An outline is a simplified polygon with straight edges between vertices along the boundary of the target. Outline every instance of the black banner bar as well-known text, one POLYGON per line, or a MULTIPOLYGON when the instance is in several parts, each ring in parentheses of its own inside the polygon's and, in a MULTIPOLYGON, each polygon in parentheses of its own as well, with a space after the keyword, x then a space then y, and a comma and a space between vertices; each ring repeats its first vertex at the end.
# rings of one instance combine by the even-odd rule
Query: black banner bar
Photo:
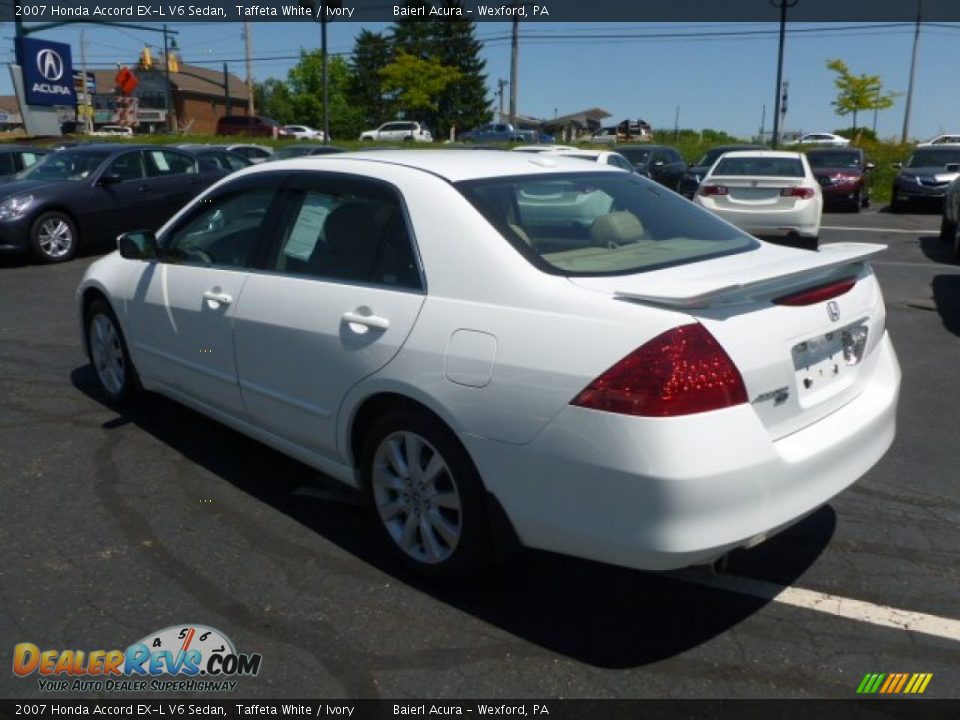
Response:
POLYGON ((935 720, 960 717, 960 701, 924 700, 920 698, 853 700, 556 700, 481 700, 461 701, 395 700, 224 700, 179 699, 71 700, 49 697, 33 700, 0 700, 0 717, 19 720, 38 718, 105 717, 174 719, 179 718, 209 718, 298 717, 325 720, 442 720, 452 718, 511 720, 518 718, 536 718, 540 720, 656 720, 678 718, 694 720, 822 720, 826 717, 859 720, 906 718, 913 720, 935 720))
MULTIPOLYGON (((414 12, 406 0, 345 0, 327 5, 320 0, 215 0, 194 2, 153 0, 0 0, 0 21, 18 20, 25 23, 44 23, 69 21, 159 23, 245 21, 270 22, 316 22, 324 12, 329 20, 341 22, 391 22, 403 19, 428 21, 441 20, 458 12, 450 0, 429 0, 414 12)), ((459 12, 463 17, 482 22, 511 22, 515 16, 524 21, 547 22, 776 22, 779 17, 779 8, 769 0, 570 0, 494 0, 487 2, 459 0, 459 12)), ((912 22, 916 20, 917 3, 912 0, 802 0, 789 8, 789 22, 912 22)), ((923 0, 922 17, 924 22, 960 22, 960 0, 923 0)))

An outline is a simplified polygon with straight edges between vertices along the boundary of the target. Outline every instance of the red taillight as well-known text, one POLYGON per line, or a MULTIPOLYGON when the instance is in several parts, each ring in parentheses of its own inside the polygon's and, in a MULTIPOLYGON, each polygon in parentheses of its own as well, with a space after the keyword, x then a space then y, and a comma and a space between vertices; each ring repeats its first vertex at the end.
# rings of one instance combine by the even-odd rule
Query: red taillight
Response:
POLYGON ((720 409, 747 402, 746 390, 739 370, 713 336, 699 323, 674 328, 656 337, 625 357, 598 377, 572 400, 573 405, 608 412, 651 417, 678 416, 720 409))
POLYGON ((780 193, 781 196, 788 197, 796 197, 804 199, 809 199, 815 196, 815 192, 813 188, 803 187, 794 187, 790 188, 783 188, 780 193))
POLYGON ((718 185, 707 185, 699 187, 699 194, 705 196, 725 196, 729 194, 729 191, 727 187, 718 185))
POLYGON ((836 281, 806 289, 798 292, 778 297, 773 300, 774 304, 790 306, 800 306, 811 305, 837 297, 846 293, 856 285, 856 277, 848 277, 836 281))

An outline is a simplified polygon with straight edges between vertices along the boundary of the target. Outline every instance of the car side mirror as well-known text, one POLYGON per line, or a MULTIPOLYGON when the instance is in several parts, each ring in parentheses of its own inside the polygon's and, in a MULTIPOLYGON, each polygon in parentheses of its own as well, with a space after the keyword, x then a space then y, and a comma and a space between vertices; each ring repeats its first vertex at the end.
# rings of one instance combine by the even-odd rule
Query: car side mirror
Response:
POLYGON ((892 166, 893 168, 900 169, 904 166, 903 165, 901 162, 896 162, 892 164, 892 166))
POLYGON ((946 172, 960 172, 960 163, 948 163, 946 166, 946 172))
POLYGON ((97 184, 102 186, 106 186, 122 182, 122 177, 117 173, 111 172, 102 174, 97 183, 97 184))
POLYGON ((157 243, 155 233, 150 230, 129 231, 118 236, 117 245, 121 256, 126 259, 139 260, 149 260, 157 257, 157 243))
POLYGON ((661 167, 665 164, 663 160, 658 160, 653 163, 654 168, 655 167, 661 167))

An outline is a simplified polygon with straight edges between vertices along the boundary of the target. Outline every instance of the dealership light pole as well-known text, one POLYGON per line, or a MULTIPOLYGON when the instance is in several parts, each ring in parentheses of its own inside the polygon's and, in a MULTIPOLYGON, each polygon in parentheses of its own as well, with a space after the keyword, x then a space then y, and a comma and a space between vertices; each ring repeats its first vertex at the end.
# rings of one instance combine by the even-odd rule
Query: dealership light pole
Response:
POLYGON ((321 26, 321 75, 323 99, 323 122, 324 144, 329 144, 330 135, 329 124, 328 58, 327 43, 327 8, 341 8, 344 0, 329 0, 325 2, 314 0, 300 0, 301 6, 309 8, 318 15, 321 26))
POLYGON ((786 20, 787 8, 795 6, 799 0, 770 0, 771 4, 780 9, 780 25, 778 59, 775 92, 774 124, 773 129, 772 146, 775 150, 779 145, 780 122, 781 111, 780 109, 784 50, 786 26, 786 20))
POLYGON ((917 5, 917 11, 909 79, 906 101, 905 102, 905 112, 902 130, 901 143, 905 145, 908 141, 910 119, 912 104, 919 39, 921 26, 922 0, 918 0, 917 5))

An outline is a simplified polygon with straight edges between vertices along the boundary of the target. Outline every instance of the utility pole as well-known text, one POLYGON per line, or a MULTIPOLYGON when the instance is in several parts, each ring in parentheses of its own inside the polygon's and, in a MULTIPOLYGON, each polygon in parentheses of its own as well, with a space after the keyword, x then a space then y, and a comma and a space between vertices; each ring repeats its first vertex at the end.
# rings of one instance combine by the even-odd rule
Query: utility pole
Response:
POLYGON ((772 144, 773 149, 778 148, 780 128, 780 95, 782 82, 783 60, 785 40, 787 8, 795 6, 799 0, 770 0, 771 4, 780 9, 780 25, 778 59, 775 92, 775 100, 774 121, 772 144))
POLYGON ((92 104, 90 94, 90 90, 87 84, 87 59, 86 52, 85 31, 81 30, 80 34, 81 56, 81 73, 82 79, 81 86, 83 90, 83 133, 91 133, 93 129, 92 118, 92 104))
POLYGON ((518 66, 519 38, 519 17, 514 14, 512 26, 511 55, 510 84, 510 101, 509 105, 510 123, 516 126, 517 108, 518 66))
POLYGON ((915 74, 919 39, 921 26, 922 0, 918 0, 917 5, 917 12, 911 62, 909 80, 905 108, 905 112, 902 130, 901 143, 905 145, 908 141, 910 119, 915 78, 915 74))
POLYGON ((872 129, 875 137, 876 133, 878 112, 880 101, 882 82, 878 82, 876 93, 875 104, 873 116, 873 120, 872 129))
POLYGON ((175 110, 173 106, 172 99, 170 72, 168 29, 165 23, 162 27, 164 44, 164 62, 165 84, 165 97, 167 108, 168 117, 167 118, 170 131, 175 134, 177 131, 177 124, 175 110))
POLYGON ((246 84, 248 96, 247 109, 247 115, 251 116, 255 115, 252 69, 252 50, 251 23, 247 20, 244 24, 244 31, 246 62, 246 84))
MULTIPOLYGON (((785 124, 785 119, 788 107, 788 95, 789 81, 785 80, 782 84, 781 106, 780 110, 781 116, 781 121, 780 134, 782 135, 783 131, 783 127, 785 124)), ((780 136, 777 137, 777 143, 780 139, 780 136)))
POLYGON ((227 62, 223 62, 223 83, 225 107, 225 116, 231 116, 231 99, 229 89, 229 79, 228 66, 227 62))
POLYGON ((509 82, 501 78, 497 82, 497 93, 499 100, 499 114, 498 118, 501 123, 503 122, 504 114, 504 88, 509 82))
POLYGON ((677 142, 679 131, 679 121, 680 107, 679 104, 676 108, 675 116, 674 137, 674 142, 677 142))
POLYGON ((767 105, 763 104, 762 109, 760 126, 759 135, 760 141, 762 144, 764 140, 765 128, 765 124, 766 106, 767 105))

